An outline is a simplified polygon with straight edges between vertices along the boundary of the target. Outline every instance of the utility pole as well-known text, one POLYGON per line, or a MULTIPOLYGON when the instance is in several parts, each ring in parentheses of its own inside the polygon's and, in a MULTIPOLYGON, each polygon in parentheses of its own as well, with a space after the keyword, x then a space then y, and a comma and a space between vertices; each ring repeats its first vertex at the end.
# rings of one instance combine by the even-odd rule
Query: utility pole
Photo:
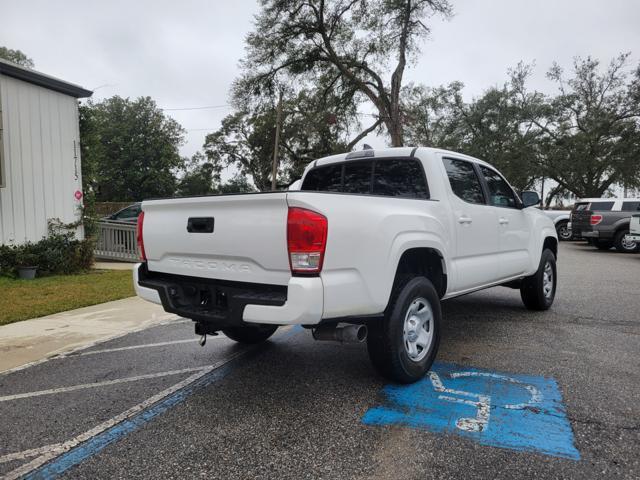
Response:
POLYGON ((543 176, 541 180, 541 207, 539 207, 543 210, 545 209, 544 198, 544 193, 545 177, 543 176))
POLYGON ((281 128, 282 106, 282 99, 283 95, 282 90, 280 90, 276 116, 276 127, 274 147, 272 170, 272 175, 271 190, 275 192, 277 185, 278 154, 279 148, 280 132, 281 128))

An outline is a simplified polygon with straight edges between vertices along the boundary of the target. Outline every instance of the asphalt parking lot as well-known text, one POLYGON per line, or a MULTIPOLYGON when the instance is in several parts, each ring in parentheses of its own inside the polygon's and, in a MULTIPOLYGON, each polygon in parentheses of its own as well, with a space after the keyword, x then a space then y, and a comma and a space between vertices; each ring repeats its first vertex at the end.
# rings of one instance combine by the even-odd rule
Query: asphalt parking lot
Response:
MULTIPOLYGON (((63 357, 0 376, 0 474, 10 478, 160 478, 208 477, 213 478, 564 478, 640 478, 640 256, 598 251, 581 243, 561 244, 558 263, 559 281, 556 301, 550 312, 525 311, 516 290, 496 288, 443 303, 444 329, 437 368, 489 382, 466 384, 491 400, 481 432, 462 432, 431 421, 442 413, 429 404, 435 382, 426 378, 421 390, 393 390, 371 370, 365 346, 313 342, 310 333, 300 328, 282 329, 272 340, 256 348, 240 347, 224 337, 210 337, 205 347, 199 346, 190 321, 180 320, 124 336, 63 357), (558 391, 552 412, 531 405, 522 412, 521 431, 496 423, 501 411, 497 384, 507 378, 524 378, 523 383, 539 381, 558 391), (391 391, 407 401, 394 415, 372 415, 387 411, 391 391), (557 439, 562 448, 548 447, 557 439), (562 426, 561 436, 552 428, 562 426), (537 421, 544 412, 547 420, 537 421)), ((472 417, 482 400, 465 400, 463 391, 456 401, 472 417)), ((457 374, 440 374, 445 385, 453 385, 457 374)))

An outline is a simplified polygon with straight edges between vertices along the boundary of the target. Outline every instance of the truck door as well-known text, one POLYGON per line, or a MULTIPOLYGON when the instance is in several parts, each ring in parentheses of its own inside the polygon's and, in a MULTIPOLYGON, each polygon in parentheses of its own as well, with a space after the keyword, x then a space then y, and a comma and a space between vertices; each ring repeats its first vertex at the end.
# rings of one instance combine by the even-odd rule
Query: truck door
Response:
POLYGON ((499 276, 498 262, 499 248, 499 242, 496 215, 494 209, 488 205, 480 180, 472 163, 468 161, 444 156, 443 162, 449 180, 450 188, 449 196, 452 210, 455 239, 454 257, 452 259, 452 265, 454 272, 453 291, 460 292, 488 284, 497 280, 499 276))
POLYGON ((531 234, 530 227, 525 211, 519 207, 515 192, 504 178, 497 171, 480 164, 479 169, 486 183, 489 196, 489 202, 495 212, 499 234, 500 255, 499 266, 500 279, 505 279, 525 273, 530 264, 529 239, 531 234))

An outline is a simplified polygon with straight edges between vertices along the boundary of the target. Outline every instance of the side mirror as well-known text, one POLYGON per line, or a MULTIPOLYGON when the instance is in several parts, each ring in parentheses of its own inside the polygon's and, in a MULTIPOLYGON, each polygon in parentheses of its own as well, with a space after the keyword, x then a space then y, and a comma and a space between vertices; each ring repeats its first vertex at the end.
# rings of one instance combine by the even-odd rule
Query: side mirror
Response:
POLYGON ((541 202, 541 200, 537 192, 533 191, 523 191, 521 194, 521 198, 524 209, 525 208, 537 205, 541 202))
POLYGON ((299 179, 289 185, 288 190, 300 190, 301 186, 301 180, 299 179))

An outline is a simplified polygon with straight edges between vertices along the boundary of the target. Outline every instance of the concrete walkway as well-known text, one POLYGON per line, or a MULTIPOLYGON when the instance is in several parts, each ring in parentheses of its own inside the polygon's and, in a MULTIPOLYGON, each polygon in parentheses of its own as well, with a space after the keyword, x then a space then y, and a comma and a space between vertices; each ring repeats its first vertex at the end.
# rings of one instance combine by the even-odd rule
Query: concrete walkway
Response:
POLYGON ((136 264, 134 263, 123 262, 107 261, 98 261, 93 264, 92 268, 96 269, 105 270, 132 270, 136 264))
POLYGON ((167 314, 160 306, 145 301, 137 297, 123 299, 55 314, 39 318, 17 322, 0 327, 0 372, 23 367, 61 353, 67 353, 75 349, 178 318, 173 314, 167 314))

